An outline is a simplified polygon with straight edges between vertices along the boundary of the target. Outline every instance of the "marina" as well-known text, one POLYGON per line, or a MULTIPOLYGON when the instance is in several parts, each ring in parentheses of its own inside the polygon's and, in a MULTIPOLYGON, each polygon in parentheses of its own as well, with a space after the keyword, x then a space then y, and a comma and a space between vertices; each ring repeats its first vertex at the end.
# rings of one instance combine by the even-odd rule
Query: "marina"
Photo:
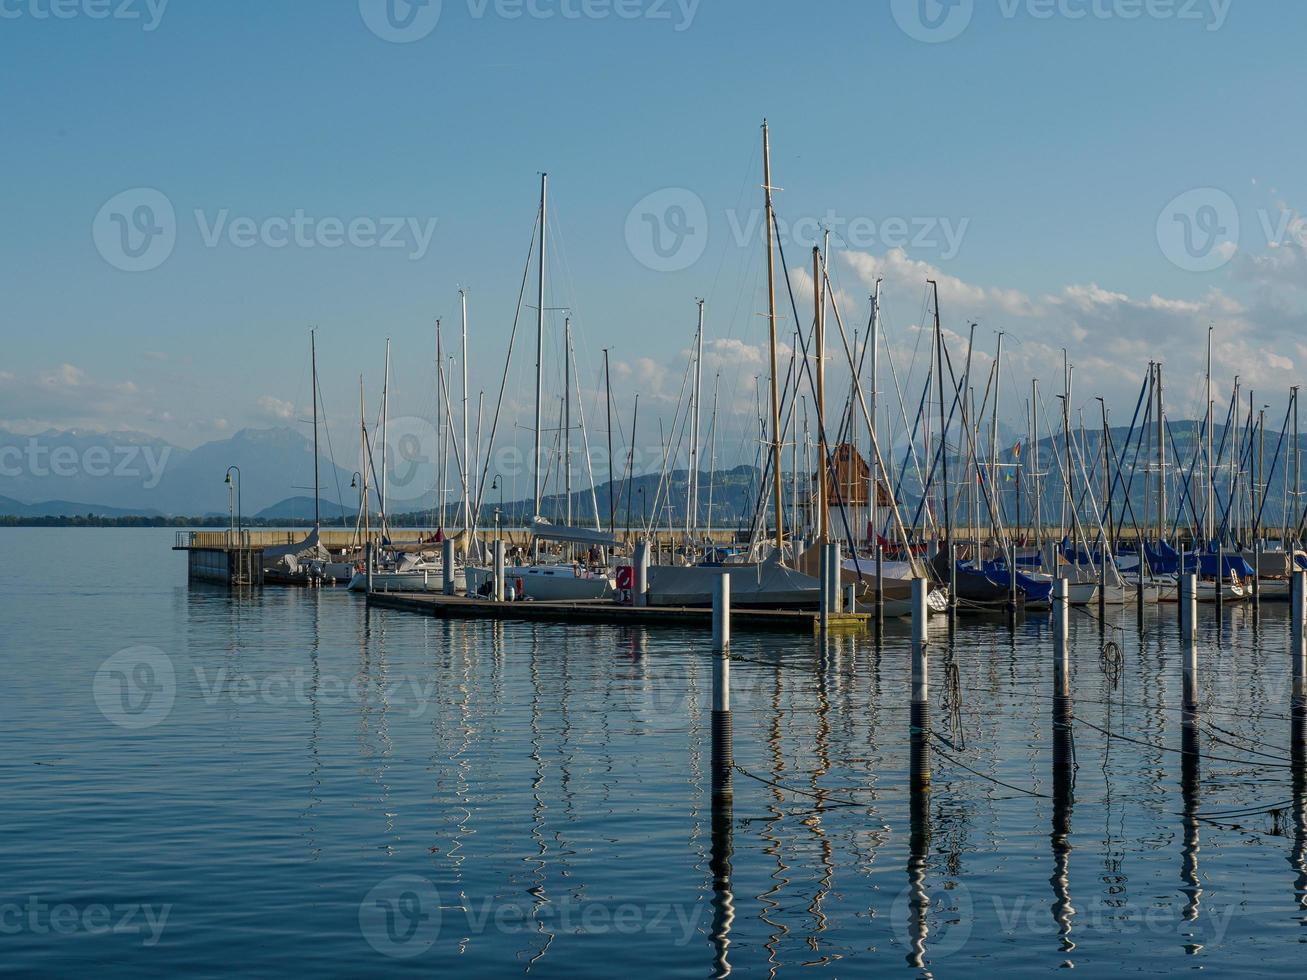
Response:
POLYGON ((1307 498, 1301 404, 1307 346, 1307 131, 1295 124, 1307 73, 1289 40, 1307 36, 1307 4, 1221 0, 900 0, 799 5, 791 0, 363 0, 261 4, 17 0, 0 6, 0 61, 9 71, 4 198, 5 362, 0 368, 0 739, 0 978, 410 977, 707 980, 1076 976, 1303 976, 1307 938, 1307 498))

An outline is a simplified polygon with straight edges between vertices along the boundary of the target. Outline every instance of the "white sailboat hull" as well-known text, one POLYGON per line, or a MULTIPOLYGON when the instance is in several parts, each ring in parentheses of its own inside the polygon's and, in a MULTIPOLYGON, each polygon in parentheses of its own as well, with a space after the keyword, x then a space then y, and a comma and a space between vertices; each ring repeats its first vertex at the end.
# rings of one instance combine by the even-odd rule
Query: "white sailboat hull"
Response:
MULTIPOLYGON (((579 573, 571 565, 539 565, 535 566, 511 566, 505 569, 505 587, 518 590, 518 597, 538 601, 579 601, 608 599, 613 595, 613 581, 605 574, 579 573)), ((476 595, 493 580, 493 568, 468 567, 465 571, 468 595, 476 595)))

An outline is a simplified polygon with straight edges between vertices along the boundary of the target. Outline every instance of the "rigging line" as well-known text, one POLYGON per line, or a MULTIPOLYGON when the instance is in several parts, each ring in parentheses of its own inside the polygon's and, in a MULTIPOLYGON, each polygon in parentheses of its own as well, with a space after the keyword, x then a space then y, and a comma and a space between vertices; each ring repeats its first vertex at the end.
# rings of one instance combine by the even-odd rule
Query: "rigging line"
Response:
MULTIPOLYGON (((1050 795, 1011 784, 981 772, 969 766, 940 749, 936 748, 934 752, 943 758, 978 777, 1005 788, 1035 798, 1052 799, 1050 795)), ((944 741, 933 729, 926 732, 940 742, 944 741)))
POLYGON ((337 503, 341 511, 342 527, 348 527, 347 511, 343 503, 343 493, 340 486, 340 470, 335 461, 327 416, 321 395, 320 381, 317 386, 321 420, 326 436, 329 458, 332 464, 333 476, 337 491, 337 503))
MULTIPOLYGON (((869 802, 860 802, 807 791, 773 781, 748 771, 739 765, 732 767, 742 775, 787 793, 803 796, 840 807, 856 807, 865 808, 875 804, 869 802)), ((869 787, 862 790, 871 792, 875 789, 869 787)))
POLYGON ((1292 769, 1297 768, 1292 764, 1263 763, 1252 760, 1243 760, 1200 753, 1189 753, 1173 747, 1158 745, 1154 743, 1110 731, 1084 719, 1074 714, 1073 720, 1092 728, 1109 737, 1139 745, 1161 752, 1167 752, 1184 755, 1191 754, 1208 761, 1223 762, 1237 765, 1261 768, 1292 769))
MULTIPOLYGON (((540 228, 541 211, 538 209, 534 220, 515 313, 508 344, 499 392, 488 441, 485 463, 477 489, 474 505, 474 526, 478 521, 486 482, 494 453, 494 446, 509 373, 514 342, 518 330, 524 297, 536 240, 536 235, 540 228)), ((538 461, 533 461, 533 465, 538 465, 538 461)))
MULTIPOLYGON (((1274 755, 1244 746, 1221 737, 1213 733, 1210 729, 1217 728, 1209 724, 1203 726, 1209 729, 1208 736, 1218 743, 1226 745, 1248 753, 1272 759, 1278 762, 1287 762, 1292 763, 1292 759, 1287 759, 1281 755, 1274 755)), ((1261 744, 1268 744, 1263 742, 1261 744)))

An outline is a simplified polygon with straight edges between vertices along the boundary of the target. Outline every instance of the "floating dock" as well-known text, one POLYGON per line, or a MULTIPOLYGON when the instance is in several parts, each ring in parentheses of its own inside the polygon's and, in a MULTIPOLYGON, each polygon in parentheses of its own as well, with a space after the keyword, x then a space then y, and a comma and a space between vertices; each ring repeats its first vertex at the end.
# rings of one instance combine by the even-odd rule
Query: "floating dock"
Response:
MULTIPOLYGON (((711 629, 713 617, 712 608, 682 607, 638 607, 622 605, 606 600, 575 602, 518 601, 496 602, 485 599, 415 593, 374 591, 367 596, 368 606, 417 613, 440 618, 505 620, 624 626, 651 626, 711 629)), ((731 625, 734 630, 809 633, 819 631, 819 615, 816 611, 744 608, 736 606, 730 612, 731 625)), ((874 616, 866 613, 842 613, 829 616, 829 629, 862 630, 874 622, 874 616)))

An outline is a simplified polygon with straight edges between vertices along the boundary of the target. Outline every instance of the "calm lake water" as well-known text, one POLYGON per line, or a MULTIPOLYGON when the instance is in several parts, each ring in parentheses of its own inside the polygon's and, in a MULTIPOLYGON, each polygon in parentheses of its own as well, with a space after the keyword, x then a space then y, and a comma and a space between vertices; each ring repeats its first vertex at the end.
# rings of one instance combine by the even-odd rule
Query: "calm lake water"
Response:
POLYGON ((268 590, 248 597, 186 587, 184 557, 170 553, 171 530, 15 530, 0 531, 5 559, 0 864, 0 972, 30 975, 392 975, 606 977, 631 968, 675 977, 953 975, 976 970, 1026 974, 1073 966, 1091 977, 1201 969, 1216 975, 1300 974, 1307 952, 1307 795, 1301 763, 1293 765, 1285 607, 1235 608, 1219 630, 1212 609, 1200 612, 1201 711, 1187 732, 1203 757, 1185 756, 1180 652, 1174 610, 1150 611, 1142 640, 1131 609, 1105 631, 1121 648, 1119 669, 1093 618, 1073 617, 1074 783, 1054 780, 1052 641, 1048 617, 1031 615, 1011 633, 1003 621, 962 621, 952 650, 940 631, 932 655, 933 780, 928 797, 910 786, 909 633, 897 624, 883 638, 736 635, 733 653, 734 805, 728 819, 712 820, 711 655, 701 632, 450 622, 366 608, 344 590, 268 590))

